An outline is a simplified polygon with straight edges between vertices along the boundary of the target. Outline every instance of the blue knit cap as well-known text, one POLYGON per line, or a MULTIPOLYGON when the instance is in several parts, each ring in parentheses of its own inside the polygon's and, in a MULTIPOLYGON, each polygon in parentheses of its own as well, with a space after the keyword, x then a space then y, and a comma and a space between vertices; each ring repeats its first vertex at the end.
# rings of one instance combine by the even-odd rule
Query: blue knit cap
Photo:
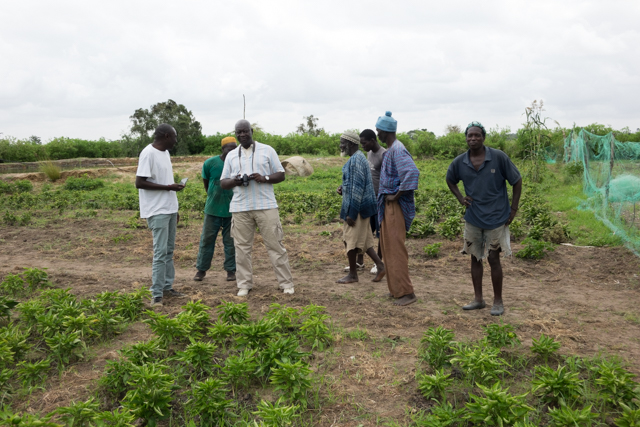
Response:
POLYGON ((388 132, 396 132, 397 126, 397 121, 391 117, 392 113, 393 112, 387 111, 384 116, 379 117, 376 124, 376 128, 388 132))

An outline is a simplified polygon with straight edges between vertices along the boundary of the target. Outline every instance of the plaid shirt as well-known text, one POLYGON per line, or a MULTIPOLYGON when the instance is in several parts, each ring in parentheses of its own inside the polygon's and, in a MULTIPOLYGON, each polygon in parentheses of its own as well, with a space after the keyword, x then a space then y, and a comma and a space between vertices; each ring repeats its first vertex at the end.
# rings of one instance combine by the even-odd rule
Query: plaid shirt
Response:
POLYGON ((418 187, 419 171, 415 164, 411 155, 402 143, 397 139, 384 155, 381 170, 380 183, 377 203, 378 205, 378 217, 380 225, 384 218, 385 205, 384 198, 384 194, 395 194, 399 191, 405 192, 398 200, 400 206, 405 220, 405 228, 408 231, 415 216, 415 209, 414 192, 418 187))
POLYGON ((359 150, 354 153, 346 164, 342 168, 343 175, 342 194, 343 198, 340 218, 346 220, 347 216, 356 221, 358 214, 363 218, 369 218, 377 213, 376 199, 369 164, 362 152, 359 150))

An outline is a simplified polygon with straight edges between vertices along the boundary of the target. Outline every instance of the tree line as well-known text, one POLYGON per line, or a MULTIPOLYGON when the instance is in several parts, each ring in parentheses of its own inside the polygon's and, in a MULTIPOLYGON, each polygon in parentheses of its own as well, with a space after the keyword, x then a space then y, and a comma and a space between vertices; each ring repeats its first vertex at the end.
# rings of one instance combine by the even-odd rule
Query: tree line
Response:
MULTIPOLYGON (((169 123, 177 129, 178 143, 171 155, 214 155, 220 153, 222 138, 234 135, 230 133, 203 134, 201 125, 184 105, 169 100, 154 105, 147 109, 137 109, 131 117, 131 131, 117 140, 88 140, 65 137, 54 138, 44 144, 36 135, 26 139, 0 136, 0 158, 6 162, 29 162, 77 158, 102 158, 137 157, 140 151, 153 140, 152 131, 161 123, 169 123)), ((254 125, 254 139, 271 146, 281 155, 338 155, 340 133, 329 133, 318 126, 318 118, 311 115, 306 117, 296 131, 284 136, 267 133, 257 125, 254 125)), ((418 129, 398 134, 398 139, 403 142, 414 157, 452 158, 467 150, 463 129, 455 125, 448 125, 445 135, 439 136, 426 129, 418 129)), ((510 157, 525 158, 531 146, 531 132, 526 123, 513 134, 509 128, 493 128, 488 131, 486 145, 505 151, 510 157)), ((550 130, 543 126, 539 131, 544 133, 544 155, 553 158, 560 157, 563 151, 564 140, 571 130, 559 126, 550 130)), ((640 129, 633 133, 627 128, 616 130, 604 125, 595 123, 583 127, 590 132, 599 135, 615 132, 616 139, 621 142, 640 141, 640 129)))

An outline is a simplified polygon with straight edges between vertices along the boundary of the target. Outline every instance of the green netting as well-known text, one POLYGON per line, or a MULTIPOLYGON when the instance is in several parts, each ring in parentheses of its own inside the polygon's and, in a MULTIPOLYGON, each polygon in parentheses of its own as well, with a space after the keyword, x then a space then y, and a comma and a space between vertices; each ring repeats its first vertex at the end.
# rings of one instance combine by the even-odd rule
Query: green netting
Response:
POLYGON ((618 236, 622 239, 625 243, 636 255, 640 255, 640 142, 620 142, 616 140, 613 132, 603 136, 596 135, 582 129, 579 131, 575 130, 566 138, 564 146, 564 162, 569 163, 575 162, 582 165, 583 169, 584 191, 588 198, 582 207, 591 211, 618 236))

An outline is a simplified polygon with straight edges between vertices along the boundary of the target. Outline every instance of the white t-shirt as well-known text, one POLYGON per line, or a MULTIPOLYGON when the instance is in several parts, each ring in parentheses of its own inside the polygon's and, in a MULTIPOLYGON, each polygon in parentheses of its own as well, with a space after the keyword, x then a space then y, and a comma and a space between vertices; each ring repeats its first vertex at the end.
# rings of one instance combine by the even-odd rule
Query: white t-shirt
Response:
MULTIPOLYGON (((173 174, 169 151, 160 151, 149 144, 140 154, 136 175, 142 177, 146 177, 148 182, 166 185, 174 184, 173 174)), ((139 189, 140 218, 146 218, 161 214, 172 214, 178 212, 178 203, 176 191, 139 189)))

